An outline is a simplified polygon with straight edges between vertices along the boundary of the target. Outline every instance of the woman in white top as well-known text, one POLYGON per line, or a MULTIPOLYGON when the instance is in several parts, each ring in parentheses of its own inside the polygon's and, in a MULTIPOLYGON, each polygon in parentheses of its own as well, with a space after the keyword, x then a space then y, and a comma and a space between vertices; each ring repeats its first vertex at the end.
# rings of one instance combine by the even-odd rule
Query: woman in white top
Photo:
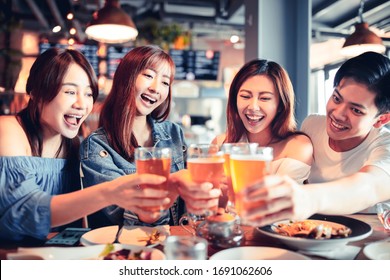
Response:
POLYGON ((261 59, 255 59, 245 64, 235 76, 230 87, 227 109, 227 132, 216 137, 212 142, 221 145, 225 143, 250 142, 257 143, 261 146, 268 146, 273 148, 275 158, 271 164, 271 174, 288 175, 299 183, 303 183, 309 176, 313 155, 313 148, 310 139, 304 134, 297 131, 294 115, 294 91, 287 72, 277 63, 261 59))

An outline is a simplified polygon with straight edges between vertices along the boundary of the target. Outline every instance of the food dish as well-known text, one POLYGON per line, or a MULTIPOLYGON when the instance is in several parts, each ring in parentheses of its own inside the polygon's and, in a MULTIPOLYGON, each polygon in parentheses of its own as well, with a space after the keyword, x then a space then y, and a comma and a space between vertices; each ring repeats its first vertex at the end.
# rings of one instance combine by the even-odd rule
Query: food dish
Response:
POLYGON ((291 248, 306 251, 330 251, 335 249, 340 246, 346 245, 347 243, 360 240, 365 238, 371 234, 372 230, 371 226, 359 220, 347 217, 341 216, 332 216, 318 215, 314 215, 308 219, 317 220, 331 222, 343 225, 351 229, 352 233, 347 237, 343 238, 327 239, 311 239, 299 237, 294 237, 284 236, 277 233, 273 230, 273 227, 281 223, 287 223, 290 221, 284 221, 256 229, 261 232, 261 233, 278 240, 291 248))
POLYGON ((336 223, 326 221, 318 220, 311 220, 291 221, 287 223, 277 223, 277 226, 272 226, 272 228, 275 232, 285 236, 294 237, 301 237, 315 239, 320 239, 343 238, 347 237, 351 234, 351 230, 347 227, 343 225, 336 223))
MULTIPOLYGON (((151 247, 162 243, 170 233, 169 232, 169 224, 164 226, 150 227, 145 227, 125 226, 119 238, 119 243, 124 244, 134 245, 151 247), (153 242, 153 244, 148 244, 147 239, 152 234, 154 230, 158 230, 160 234, 157 242, 153 242)), ((87 246, 102 244, 112 243, 114 241, 118 226, 109 226, 107 227, 97 228, 86 233, 81 237, 80 242, 82 245, 87 246)))
MULTIPOLYGON (((11 253, 7 254, 7 259, 12 260, 31 260, 35 259, 54 260, 84 260, 88 259, 90 260, 99 259, 99 255, 104 249, 106 245, 93 245, 95 246, 81 247, 50 247, 28 248, 19 248, 16 253, 11 253)), ((140 251, 151 252, 151 260, 164 260, 165 258, 164 253, 156 249, 133 245, 115 244, 115 250, 127 249, 139 252, 140 251)))
POLYGON ((303 255, 294 252, 279 248, 268 247, 243 246, 245 247, 237 247, 224 250, 218 252, 211 256, 209 260, 309 260, 309 258, 303 255))
POLYGON ((383 241, 381 242, 376 242, 366 246, 363 251, 365 256, 370 259, 375 260, 390 260, 390 241, 383 241))

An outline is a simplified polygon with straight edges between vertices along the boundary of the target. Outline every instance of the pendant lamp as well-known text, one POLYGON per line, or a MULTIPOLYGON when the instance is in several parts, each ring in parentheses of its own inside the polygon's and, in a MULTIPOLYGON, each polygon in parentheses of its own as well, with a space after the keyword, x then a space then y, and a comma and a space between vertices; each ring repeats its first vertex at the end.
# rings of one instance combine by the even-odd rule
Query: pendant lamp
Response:
POLYGON ((353 57, 361 54, 368 51, 372 51, 380 53, 384 53, 386 49, 383 44, 382 39, 369 29, 368 23, 364 22, 363 18, 364 0, 360 1, 360 6, 358 15, 361 21, 355 25, 355 30, 346 40, 341 50, 341 54, 347 57, 353 57))
POLYGON ((138 34, 138 32, 134 23, 130 16, 122 9, 120 7, 119 0, 106 0, 103 8, 99 10, 94 12, 92 19, 88 24, 85 32, 89 38, 103 43, 117 44, 135 40, 138 34))

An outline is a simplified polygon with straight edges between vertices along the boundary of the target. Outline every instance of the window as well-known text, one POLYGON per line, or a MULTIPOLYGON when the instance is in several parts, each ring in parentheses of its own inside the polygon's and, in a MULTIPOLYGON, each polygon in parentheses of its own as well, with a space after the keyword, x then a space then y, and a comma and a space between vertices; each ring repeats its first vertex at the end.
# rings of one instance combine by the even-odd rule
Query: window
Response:
POLYGON ((311 91, 309 95, 309 114, 326 114, 326 106, 327 102, 333 91, 333 83, 335 75, 340 66, 340 64, 330 67, 314 71, 311 74, 311 91))

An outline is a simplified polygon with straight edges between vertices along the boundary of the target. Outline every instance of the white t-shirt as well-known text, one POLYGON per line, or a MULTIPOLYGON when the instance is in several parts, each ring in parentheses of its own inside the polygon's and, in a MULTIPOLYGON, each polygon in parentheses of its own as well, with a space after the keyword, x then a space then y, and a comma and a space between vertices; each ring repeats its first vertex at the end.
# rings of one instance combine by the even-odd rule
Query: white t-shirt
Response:
POLYGON ((337 152, 331 149, 328 144, 329 140, 326 129, 326 116, 312 115, 306 118, 302 125, 301 130, 307 134, 312 140, 314 151, 314 160, 309 178, 309 183, 317 183, 330 181, 350 175, 357 172, 364 166, 372 165, 381 168, 390 176, 390 131, 386 128, 377 129, 373 128, 368 136, 360 145, 349 151, 345 152, 337 152))
POLYGON ((302 125, 301 130, 307 134, 312 140, 314 151, 314 160, 308 180, 311 183, 318 183, 332 181, 350 175, 359 171, 364 166, 372 165, 380 168, 390 175, 390 132, 387 128, 383 127, 379 129, 373 128, 366 139, 358 146, 353 149, 346 152, 337 152, 331 149, 329 145, 329 139, 326 128, 326 117, 318 115, 309 115, 304 121, 302 125))

